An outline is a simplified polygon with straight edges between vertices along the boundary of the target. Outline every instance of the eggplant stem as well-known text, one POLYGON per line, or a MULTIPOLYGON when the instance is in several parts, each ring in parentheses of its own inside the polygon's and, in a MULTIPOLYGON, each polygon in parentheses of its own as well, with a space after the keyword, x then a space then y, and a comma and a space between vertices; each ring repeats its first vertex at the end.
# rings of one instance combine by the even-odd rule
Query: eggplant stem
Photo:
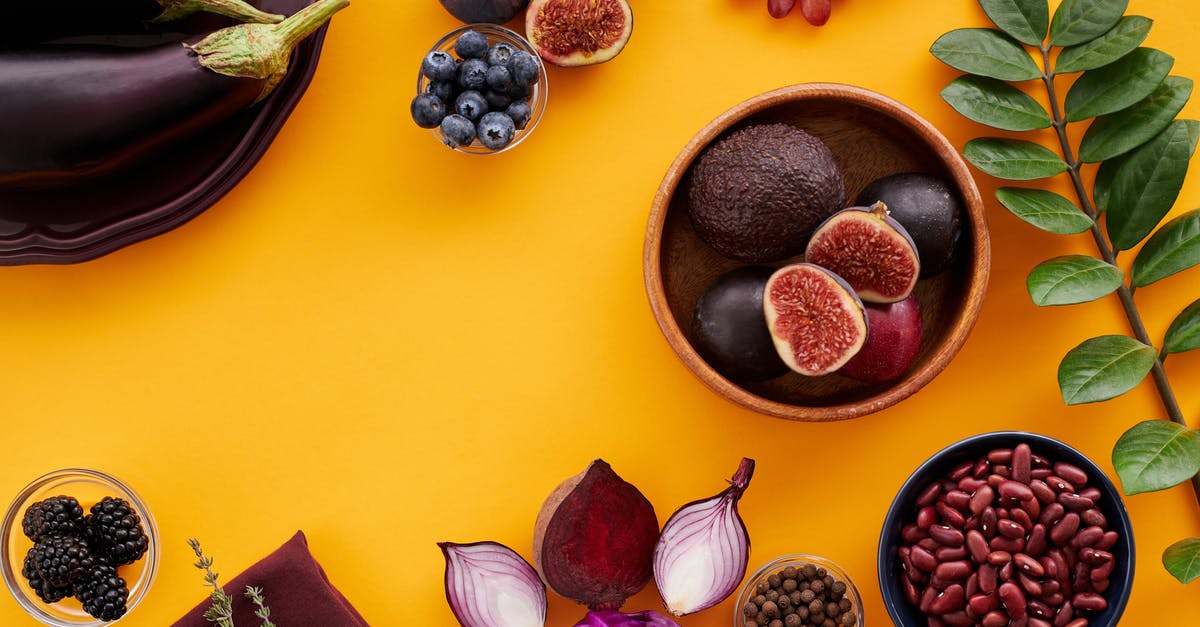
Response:
POLYGON ((243 0, 155 0, 163 9, 162 13, 152 20, 152 22, 163 22, 175 20, 199 12, 208 12, 250 23, 277 23, 283 20, 285 16, 278 14, 268 13, 256 8, 243 0))
POLYGON ((264 99, 286 75, 292 50, 299 42, 327 22, 333 14, 350 5, 349 0, 319 0, 276 24, 241 24, 215 31, 197 43, 183 45, 196 53, 201 66, 223 75, 264 80, 264 87, 254 102, 264 99))

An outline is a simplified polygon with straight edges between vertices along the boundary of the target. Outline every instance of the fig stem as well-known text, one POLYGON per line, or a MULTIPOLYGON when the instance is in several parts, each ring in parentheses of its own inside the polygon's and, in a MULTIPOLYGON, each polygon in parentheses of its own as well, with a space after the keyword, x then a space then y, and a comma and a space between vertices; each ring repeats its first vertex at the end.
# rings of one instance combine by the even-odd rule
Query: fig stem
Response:
MULTIPOLYGON (((1042 80, 1047 92, 1053 123, 1076 195, 1085 213, 1093 219, 1090 231, 1103 260, 1112 265, 1116 265, 1117 256, 1096 220, 1099 213, 1086 189, 1080 172, 1081 164, 1076 158, 1066 132, 1066 120, 1061 111, 1054 83, 1055 74, 1050 58, 1050 44, 1043 43, 1039 48, 1043 65, 1042 80)), ((1185 428, 1189 428, 1165 371, 1166 352, 1164 347, 1159 353, 1151 369, 1151 376, 1168 418, 1185 428)), ((1116 292, 1135 338, 1147 346, 1154 347, 1133 297, 1133 288, 1121 284, 1116 292)), ((1200 503, 1200 473, 1192 477, 1191 482, 1198 503, 1200 503)))

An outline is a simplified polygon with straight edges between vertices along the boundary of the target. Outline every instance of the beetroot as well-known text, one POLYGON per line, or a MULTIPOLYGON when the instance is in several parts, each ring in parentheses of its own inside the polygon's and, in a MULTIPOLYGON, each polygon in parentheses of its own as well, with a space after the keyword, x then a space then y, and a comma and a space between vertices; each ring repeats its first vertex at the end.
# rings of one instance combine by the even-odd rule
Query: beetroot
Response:
POLYGON ((646 586, 652 575, 653 551, 659 535, 659 525, 652 505, 637 488, 620 478, 605 461, 597 459, 583 472, 564 481, 547 498, 536 520, 533 547, 534 563, 550 588, 562 596, 575 600, 593 610, 618 609, 627 598, 646 586))

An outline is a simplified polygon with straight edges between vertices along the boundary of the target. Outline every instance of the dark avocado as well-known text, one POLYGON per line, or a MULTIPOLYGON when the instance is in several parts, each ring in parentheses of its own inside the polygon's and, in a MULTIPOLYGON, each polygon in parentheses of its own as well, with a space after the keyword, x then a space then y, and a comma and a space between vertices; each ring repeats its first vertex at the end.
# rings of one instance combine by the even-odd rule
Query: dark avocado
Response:
POLYGON ((721 255, 748 263, 762 263, 781 260, 801 253, 813 231, 824 219, 843 208, 845 193, 843 178, 829 148, 817 137, 788 124, 760 124, 742 128, 711 144, 700 156, 692 167, 688 194, 690 219, 699 237, 721 255))
POLYGON ((739 382, 761 381, 781 376, 789 370, 777 353, 766 323, 763 306, 763 291, 768 278, 774 273, 769 267, 748 266, 735 269, 721 276, 705 291, 696 304, 693 321, 694 345, 703 358, 714 368, 728 379, 739 382))
POLYGON ((887 205, 890 216, 901 224, 913 239, 921 261, 920 278, 935 276, 946 270, 954 262, 961 237, 962 200, 956 190, 942 179, 922 173, 900 173, 878 179, 867 186, 855 202, 864 207, 880 200, 887 205))

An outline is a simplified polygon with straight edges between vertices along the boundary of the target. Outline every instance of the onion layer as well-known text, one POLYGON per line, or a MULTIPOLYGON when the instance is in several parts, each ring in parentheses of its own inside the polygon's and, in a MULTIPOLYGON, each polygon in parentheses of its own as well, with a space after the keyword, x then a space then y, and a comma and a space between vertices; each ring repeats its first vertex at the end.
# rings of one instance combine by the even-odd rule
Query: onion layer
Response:
POLYGON ((646 611, 630 614, 625 613, 615 610, 590 611, 575 627, 640 627, 644 626, 659 627, 680 627, 676 622, 654 611, 646 611))
POLYGON ((546 619, 547 603, 545 585, 531 565, 511 549, 497 542, 481 542, 468 544, 438 543, 446 558, 445 587, 448 604, 462 627, 543 627, 546 619))
POLYGON ((727 489, 710 498, 689 503, 674 513, 665 524, 655 549, 653 566, 655 582, 667 610, 675 616, 687 615, 716 605, 733 593, 744 577, 748 564, 750 542, 748 532, 737 510, 737 503, 748 485, 754 469, 754 460, 743 458, 727 489))

